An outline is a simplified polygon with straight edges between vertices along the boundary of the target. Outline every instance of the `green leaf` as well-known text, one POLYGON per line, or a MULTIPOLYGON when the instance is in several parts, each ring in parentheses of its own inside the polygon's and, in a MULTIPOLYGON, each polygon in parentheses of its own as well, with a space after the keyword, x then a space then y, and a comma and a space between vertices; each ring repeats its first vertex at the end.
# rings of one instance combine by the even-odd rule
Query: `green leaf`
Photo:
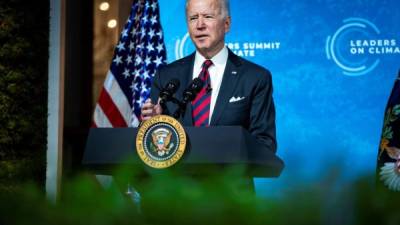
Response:
POLYGON ((392 139, 393 135, 392 127, 388 126, 389 127, 385 127, 383 132, 382 137, 388 139, 388 140, 392 139))

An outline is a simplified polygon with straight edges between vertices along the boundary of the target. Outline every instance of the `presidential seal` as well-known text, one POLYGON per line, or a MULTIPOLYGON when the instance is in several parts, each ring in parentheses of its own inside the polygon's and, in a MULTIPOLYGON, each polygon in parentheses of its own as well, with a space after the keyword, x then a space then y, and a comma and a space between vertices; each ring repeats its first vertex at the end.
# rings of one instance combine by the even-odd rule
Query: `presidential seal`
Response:
POLYGON ((159 169, 170 167, 176 163, 183 155, 186 145, 186 135, 182 126, 177 120, 172 117, 164 115, 158 115, 144 122, 139 129, 136 138, 136 149, 139 156, 144 163, 151 167, 159 169))

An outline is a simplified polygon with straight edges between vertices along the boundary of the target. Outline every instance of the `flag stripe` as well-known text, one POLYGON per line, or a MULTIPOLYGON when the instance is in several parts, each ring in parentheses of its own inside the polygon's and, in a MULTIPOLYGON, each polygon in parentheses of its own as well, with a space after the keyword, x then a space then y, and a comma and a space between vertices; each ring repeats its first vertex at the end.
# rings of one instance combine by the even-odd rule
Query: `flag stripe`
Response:
POLYGON ((105 114, 104 113, 102 109, 99 105, 100 104, 96 104, 94 115, 94 120, 92 126, 93 127, 112 127, 112 125, 105 114))
POLYGON ((130 118, 132 114, 132 110, 130 105, 126 96, 122 91, 120 87, 118 82, 114 79, 115 76, 113 75, 111 71, 109 71, 106 80, 104 87, 106 89, 115 105, 118 109, 126 124, 129 124, 130 118))
POLYGON ((103 110, 104 114, 109 118, 114 118, 112 119, 114 120, 110 121, 113 127, 126 127, 127 125, 123 117, 118 109, 115 105, 107 91, 106 92, 104 88, 99 99, 99 105, 103 110))

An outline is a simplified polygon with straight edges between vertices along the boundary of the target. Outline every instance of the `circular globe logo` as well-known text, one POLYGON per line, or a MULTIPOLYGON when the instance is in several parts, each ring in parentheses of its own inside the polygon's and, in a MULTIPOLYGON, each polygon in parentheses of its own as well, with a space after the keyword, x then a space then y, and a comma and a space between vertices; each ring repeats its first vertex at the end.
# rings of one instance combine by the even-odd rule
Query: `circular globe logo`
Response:
POLYGON ((327 59, 333 61, 342 71, 344 75, 351 76, 358 76, 366 74, 376 68, 380 61, 377 55, 366 53, 364 46, 373 45, 373 41, 380 34, 380 30, 371 22, 362 18, 349 18, 344 20, 343 19, 343 24, 334 34, 327 37, 325 47, 327 59))

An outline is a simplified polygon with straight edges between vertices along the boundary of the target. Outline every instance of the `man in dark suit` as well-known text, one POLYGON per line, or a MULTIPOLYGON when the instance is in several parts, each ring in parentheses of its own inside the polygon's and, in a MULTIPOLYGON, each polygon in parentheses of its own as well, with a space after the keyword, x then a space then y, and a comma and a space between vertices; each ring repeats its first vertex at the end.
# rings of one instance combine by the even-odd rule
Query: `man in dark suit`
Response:
POLYGON ((199 77, 205 82, 205 86, 193 103, 188 105, 181 121, 186 126, 227 126, 240 125, 249 131, 262 144, 271 151, 276 152, 275 123, 275 110, 272 95, 272 84, 271 75, 269 71, 236 55, 225 46, 225 34, 229 31, 231 22, 228 0, 186 0, 186 13, 188 28, 191 39, 196 47, 196 52, 184 58, 174 62, 159 70, 154 78, 150 97, 142 107, 142 119, 146 120, 156 115, 162 114, 169 114, 175 112, 177 106, 171 103, 167 103, 163 111, 158 99, 160 91, 171 79, 178 79, 181 85, 177 92, 176 98, 181 99, 183 90, 188 86, 192 79, 199 77))

